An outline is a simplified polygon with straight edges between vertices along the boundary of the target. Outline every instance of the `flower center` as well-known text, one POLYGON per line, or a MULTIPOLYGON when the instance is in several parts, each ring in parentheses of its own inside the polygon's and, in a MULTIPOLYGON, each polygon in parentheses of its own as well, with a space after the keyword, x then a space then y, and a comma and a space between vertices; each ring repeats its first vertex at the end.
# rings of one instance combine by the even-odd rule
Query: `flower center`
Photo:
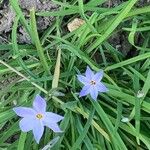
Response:
POLYGON ((91 80, 90 83, 91 85, 95 85, 97 83, 93 80, 91 80))
POLYGON ((42 114, 38 114, 35 116, 39 119, 43 118, 43 115, 42 114))

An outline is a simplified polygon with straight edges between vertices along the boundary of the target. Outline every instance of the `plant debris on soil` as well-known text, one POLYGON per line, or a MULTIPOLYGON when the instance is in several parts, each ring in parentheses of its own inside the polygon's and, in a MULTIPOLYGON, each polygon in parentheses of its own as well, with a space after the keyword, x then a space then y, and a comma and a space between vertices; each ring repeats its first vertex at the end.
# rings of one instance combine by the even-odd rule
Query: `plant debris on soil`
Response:
MULTIPOLYGON (((10 5, 10 4, 5 2, 3 5, 3 8, 1 5, 0 14, 0 43, 5 43, 9 42, 11 31, 14 19, 15 19, 15 13, 10 5)), ((20 6, 23 11, 24 14, 26 18, 29 18, 29 11, 33 6, 36 10, 37 11, 53 11, 58 10, 59 7, 51 1, 47 0, 42 1, 38 0, 19 0, 19 2, 20 6)), ((37 26, 39 31, 43 30, 52 25, 53 21, 54 21, 55 17, 39 17, 41 16, 37 17, 37 26)), ((21 43, 30 43, 31 41, 28 34, 26 33, 25 29, 21 28, 23 27, 21 25, 18 29, 18 42, 21 43)))

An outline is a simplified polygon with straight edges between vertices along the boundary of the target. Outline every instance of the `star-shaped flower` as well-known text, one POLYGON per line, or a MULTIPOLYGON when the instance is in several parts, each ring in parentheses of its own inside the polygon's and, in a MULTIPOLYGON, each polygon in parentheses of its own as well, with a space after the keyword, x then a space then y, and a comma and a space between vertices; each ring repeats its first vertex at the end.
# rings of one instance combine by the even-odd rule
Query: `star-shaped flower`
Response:
POLYGON ((77 75, 78 80, 82 83, 84 84, 84 85, 79 95, 80 97, 90 94, 93 99, 96 100, 98 96, 98 92, 107 92, 108 90, 105 85, 101 82, 101 80, 103 76, 103 71, 100 71, 95 74, 94 73, 87 65, 86 73, 85 71, 85 76, 81 75, 77 75))
POLYGON ((53 130, 55 132, 62 132, 59 127, 57 123, 58 122, 64 118, 64 117, 61 116, 57 114, 50 112, 46 112, 46 103, 44 99, 39 95, 38 94, 35 98, 35 100, 33 102, 33 108, 23 107, 19 107, 13 108, 13 109, 18 116, 22 117, 21 122, 20 120, 19 125, 21 129, 23 132, 27 132, 31 130, 33 131, 33 134, 35 139, 38 144, 43 134, 44 130, 44 126, 46 126, 53 130))

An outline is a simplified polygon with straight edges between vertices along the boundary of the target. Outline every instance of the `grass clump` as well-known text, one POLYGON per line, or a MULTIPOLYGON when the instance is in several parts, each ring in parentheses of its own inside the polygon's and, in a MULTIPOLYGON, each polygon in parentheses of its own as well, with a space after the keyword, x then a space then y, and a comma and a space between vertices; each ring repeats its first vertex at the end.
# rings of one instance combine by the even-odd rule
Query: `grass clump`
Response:
POLYGON ((0 95, 1 99, 0 106, 0 148, 12 150, 15 149, 21 150, 36 149, 49 149, 56 150, 61 149, 76 150, 80 149, 85 150, 114 150, 141 149, 143 150, 150 149, 150 137, 149 133, 150 127, 150 119, 149 115, 150 109, 150 105, 149 101, 150 97, 149 91, 150 71, 149 72, 150 65, 149 60, 150 54, 149 50, 150 46, 149 19, 150 6, 136 7, 139 1, 137 0, 129 0, 112 7, 106 7, 108 0, 89 0, 87 3, 81 0, 63 1, 54 1, 60 8, 55 11, 36 11, 32 7, 27 20, 18 4, 18 0, 10 0, 10 4, 16 14, 11 33, 11 37, 8 43, 2 43, 0 46, 0 74, 1 88, 0 95), (12 110, 15 106, 31 106, 34 98, 38 94, 42 95, 47 101, 47 110, 65 116, 60 125, 61 129, 65 132, 59 134, 55 134, 50 130, 46 128, 43 136, 39 144, 36 143, 31 132, 25 133, 21 132, 18 123, 18 118, 12 110), (109 92, 99 94, 97 101, 93 101, 89 95, 88 96, 79 98, 79 93, 82 85, 78 81, 76 75, 85 72, 86 66, 90 66, 95 71, 104 70, 104 76, 103 81, 109 90, 109 92), (40 16, 45 17, 54 16, 56 18, 52 25, 42 32, 37 30, 36 18, 40 16), (19 26, 23 27, 29 35, 31 40, 31 44, 19 44, 17 36, 17 30, 19 26), (76 18, 79 18, 85 21, 83 25, 71 32, 69 32, 66 25, 76 18))

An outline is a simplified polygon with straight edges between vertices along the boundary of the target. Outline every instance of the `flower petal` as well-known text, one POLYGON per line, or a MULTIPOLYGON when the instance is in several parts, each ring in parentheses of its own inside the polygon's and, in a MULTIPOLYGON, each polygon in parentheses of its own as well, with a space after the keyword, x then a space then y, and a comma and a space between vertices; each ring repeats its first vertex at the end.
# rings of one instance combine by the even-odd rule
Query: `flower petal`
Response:
POLYGON ((97 81, 95 82, 100 82, 103 77, 104 72, 102 71, 104 70, 102 70, 98 72, 94 75, 92 80, 97 81))
POLYGON ((35 115, 36 112, 34 112, 36 111, 31 108, 25 107, 15 107, 17 108, 13 108, 13 112, 14 110, 16 114, 21 117, 27 117, 35 115))
POLYGON ((93 99, 96 100, 97 100, 98 95, 98 91, 96 87, 97 86, 91 86, 90 90, 90 94, 93 99))
POLYGON ((35 119, 32 117, 26 117, 22 119, 21 120, 19 123, 20 128, 23 132, 27 132, 33 129, 35 123, 35 119))
POLYGON ((98 91, 101 92, 108 92, 109 91, 107 87, 106 89, 106 86, 102 83, 101 82, 96 85, 98 91))
POLYGON ((79 95, 79 97, 81 97, 89 94, 90 92, 90 85, 87 85, 83 87, 79 95))
POLYGON ((35 100, 33 102, 33 108, 38 112, 45 112, 46 110, 46 101, 44 100, 45 99, 40 96, 41 95, 36 95, 35 100))
POLYGON ((94 75, 93 71, 89 68, 89 67, 88 65, 85 73, 85 74, 88 79, 91 80, 94 75))
POLYGON ((48 120, 50 122, 54 123, 55 121, 55 123, 60 121, 65 118, 55 113, 50 112, 46 112, 45 115, 45 116, 44 120, 48 120))
POLYGON ((48 120, 45 122, 45 126, 46 126, 51 129, 54 131, 52 132, 61 132, 63 131, 59 128, 58 124, 53 122, 53 123, 48 120))
POLYGON ((33 134, 35 139, 38 144, 43 134, 44 130, 44 126, 40 120, 36 120, 35 123, 33 130, 33 134))
POLYGON ((89 84, 90 81, 84 76, 80 75, 77 75, 78 80, 82 83, 86 85, 89 84))

